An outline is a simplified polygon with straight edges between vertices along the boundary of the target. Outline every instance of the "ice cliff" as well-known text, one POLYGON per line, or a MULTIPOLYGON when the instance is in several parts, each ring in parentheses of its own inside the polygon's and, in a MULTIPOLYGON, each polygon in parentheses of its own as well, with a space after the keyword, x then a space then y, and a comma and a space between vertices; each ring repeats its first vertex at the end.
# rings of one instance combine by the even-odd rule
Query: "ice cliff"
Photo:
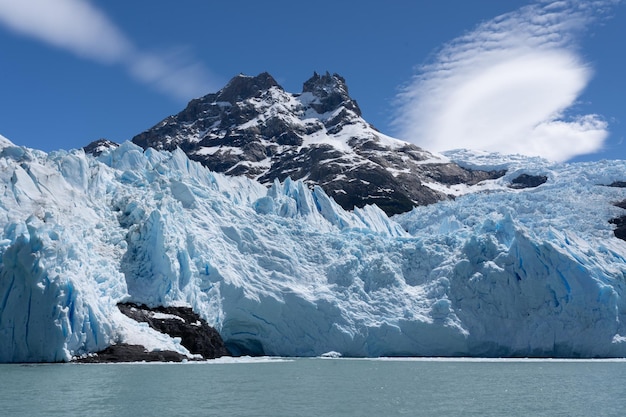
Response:
POLYGON ((506 176, 469 187, 458 186, 443 190, 457 199, 430 205, 390 219, 374 205, 346 212, 317 187, 311 190, 299 181, 276 182, 268 188, 250 179, 219 175, 188 159, 182 151, 160 152, 126 143, 93 157, 80 150, 46 153, 17 146, 0 137, 0 176, 4 189, 0 197, 0 362, 63 361, 119 343, 140 344, 150 349, 188 353, 177 338, 171 338, 123 315, 116 306, 122 301, 157 306, 188 306, 218 330, 233 353, 312 356, 334 351, 349 356, 413 355, 548 356, 626 356, 624 285, 626 242, 616 238, 609 220, 624 213, 612 204, 626 199, 626 189, 604 186, 626 178, 626 163, 621 160, 556 166, 541 160, 455 152, 447 157, 467 168, 508 169, 506 176), (521 174, 546 176, 547 182, 524 190, 509 187, 521 174))

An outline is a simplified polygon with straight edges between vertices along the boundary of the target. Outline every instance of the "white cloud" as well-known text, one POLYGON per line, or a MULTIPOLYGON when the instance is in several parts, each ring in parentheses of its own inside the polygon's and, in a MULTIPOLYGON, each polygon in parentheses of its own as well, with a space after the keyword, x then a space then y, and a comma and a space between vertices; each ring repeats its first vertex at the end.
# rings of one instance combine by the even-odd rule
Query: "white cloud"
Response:
POLYGON ((81 56, 105 62, 111 62, 118 61, 128 53, 131 46, 122 33, 107 19, 105 15, 88 3, 80 0, 19 0, 0 0, 0 20, 10 28, 19 33, 37 38, 53 45, 70 51, 81 56))
POLYGON ((417 75, 398 97, 400 104, 395 122, 399 136, 427 149, 435 151, 463 148, 541 156, 562 162, 577 155, 598 151, 608 135, 607 124, 597 115, 565 117, 565 111, 570 109, 591 79, 593 69, 578 55, 576 38, 593 20, 600 8, 616 3, 616 1, 541 1, 483 23, 473 31, 444 46, 435 57, 434 61, 421 67, 417 75))
POLYGON ((82 57, 106 64, 121 64, 136 79, 152 86, 165 93, 178 99, 187 99, 206 93, 211 86, 209 73, 201 64, 192 62, 188 59, 180 59, 179 54, 149 54, 138 50, 122 31, 100 10, 86 0, 0 0, 0 23, 18 33, 34 38, 82 57))
POLYGON ((158 90, 175 97, 182 99, 188 99, 212 91, 215 87, 211 81, 211 77, 204 66, 191 60, 184 50, 175 50, 160 54, 150 53, 135 54, 129 62, 129 70, 132 75, 143 82, 155 86, 158 90))

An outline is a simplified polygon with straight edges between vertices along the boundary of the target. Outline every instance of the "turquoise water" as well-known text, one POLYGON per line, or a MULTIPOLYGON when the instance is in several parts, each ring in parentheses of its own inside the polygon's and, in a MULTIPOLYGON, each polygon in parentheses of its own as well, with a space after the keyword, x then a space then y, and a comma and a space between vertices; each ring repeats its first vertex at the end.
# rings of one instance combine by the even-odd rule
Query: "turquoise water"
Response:
POLYGON ((67 364, 41 365, 0 365, 0 416, 352 416, 434 416, 623 416, 626 412, 626 361, 442 360, 271 359, 265 358, 216 361, 208 363, 166 364, 111 364, 89 365, 67 364))

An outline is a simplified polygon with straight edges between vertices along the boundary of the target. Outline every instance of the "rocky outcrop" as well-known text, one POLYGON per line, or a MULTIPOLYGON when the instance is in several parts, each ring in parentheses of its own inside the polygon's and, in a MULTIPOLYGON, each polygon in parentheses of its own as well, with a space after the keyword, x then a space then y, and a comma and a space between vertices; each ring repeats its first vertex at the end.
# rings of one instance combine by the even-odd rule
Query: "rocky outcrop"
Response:
POLYGON ((326 74, 321 76, 315 72, 313 76, 303 84, 303 93, 310 93, 318 99, 310 103, 311 106, 317 113, 322 114, 330 112, 338 108, 342 107, 355 113, 356 115, 361 116, 361 111, 356 101, 351 98, 348 93, 348 89, 344 78, 337 74, 331 75, 327 72, 326 74))
POLYGON ((502 176, 504 171, 474 171, 460 167, 443 157, 432 154, 414 145, 383 135, 364 120, 357 102, 351 98, 343 76, 327 73, 323 75, 315 73, 304 85, 301 94, 287 93, 267 72, 254 77, 240 75, 232 79, 222 90, 191 101, 183 111, 166 119, 131 140, 143 148, 150 147, 161 150, 172 150, 178 147, 213 171, 234 175, 245 175, 266 184, 289 177, 294 180, 303 179, 310 187, 318 185, 346 210, 374 203, 390 215, 406 212, 419 205, 424 205, 451 198, 444 191, 447 185, 472 184, 502 176))
POLYGON ((224 356, 230 356, 230 352, 226 348, 222 339, 218 332, 208 324, 189 307, 158 307, 152 308, 132 303, 122 303, 117 305, 121 312, 127 316, 139 322, 144 322, 157 331, 168 334, 172 337, 180 337, 182 345, 195 355, 199 355, 204 359, 212 359, 224 356))
POLYGON ((181 339, 181 344, 194 356, 188 357, 174 351, 148 351, 144 346, 121 343, 112 345, 101 351, 96 353, 76 358, 72 361, 81 363, 136 362, 180 362, 186 360, 199 360, 212 359, 231 355, 218 332, 208 324, 189 307, 157 307, 153 308, 132 303, 121 303, 117 306, 123 314, 139 322, 146 323, 152 328, 158 331, 181 339))
MULTIPOLYGON (((609 220, 609 223, 616 225, 614 232, 615 237, 620 239, 626 241, 626 215, 618 217, 609 220)), ((626 209, 626 200, 615 203, 614 205, 623 209, 626 209)), ((616 183, 609 185, 615 187, 626 188, 626 182, 620 182, 621 185, 612 185, 616 183)))
MULTIPOLYGON (((626 215, 609 219, 609 223, 615 225, 614 233, 615 237, 620 239, 626 241, 626 215)), ((619 188, 626 188, 626 181, 615 181, 605 186, 619 188)), ((626 200, 621 200, 623 201, 616 202, 612 205, 626 210, 626 200)))
POLYGON ((73 362, 82 363, 111 363, 134 362, 181 362, 189 358, 177 352, 171 351, 147 351, 142 345, 131 345, 122 343, 113 345, 97 353, 74 359, 73 362))
POLYGON ((626 188, 626 181, 615 181, 607 186, 610 186, 608 187, 622 188, 626 188))
POLYGON ((517 189, 534 188, 539 186, 547 182, 548 178, 547 176, 537 175, 522 174, 517 177, 511 180, 510 188, 517 189))
POLYGON ((83 148, 83 149, 86 154, 90 154, 97 157, 98 156, 107 150, 116 148, 120 145, 110 140, 102 138, 92 142, 83 148))
POLYGON ((237 103, 251 98, 260 97, 263 92, 273 87, 280 87, 274 78, 268 73, 264 72, 255 77, 247 77, 242 74, 232 79, 219 93, 216 98, 216 102, 227 102, 234 106, 237 103))

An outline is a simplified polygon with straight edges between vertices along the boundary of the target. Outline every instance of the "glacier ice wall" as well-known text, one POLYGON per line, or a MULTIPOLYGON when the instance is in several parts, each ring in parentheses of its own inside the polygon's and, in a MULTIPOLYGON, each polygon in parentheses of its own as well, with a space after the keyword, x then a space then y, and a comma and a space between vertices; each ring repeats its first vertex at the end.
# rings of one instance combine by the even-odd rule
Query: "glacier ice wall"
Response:
POLYGON ((0 198, 0 247, 0 362, 31 361, 62 361, 121 342, 142 344, 151 349, 168 349, 186 353, 180 342, 122 316, 115 304, 126 300, 151 305, 189 305, 215 327, 235 353, 312 356, 333 350, 349 356, 414 355, 626 356, 623 299, 626 243, 615 238, 607 220, 621 213, 612 203, 626 198, 626 190, 597 185, 626 179, 626 164, 617 161, 555 166, 541 160, 474 158, 467 154, 448 155, 478 166, 506 164, 508 176, 480 185, 454 201, 423 207, 391 220, 374 205, 346 213, 319 188, 310 190, 300 181, 276 182, 268 189, 251 180, 218 175, 189 160, 183 152, 144 151, 129 142, 94 159, 80 151, 45 153, 18 147, 7 141, 0 144, 0 175, 5 189, 0 198), (548 175, 549 181, 536 189, 512 190, 505 185, 519 173, 548 175))

